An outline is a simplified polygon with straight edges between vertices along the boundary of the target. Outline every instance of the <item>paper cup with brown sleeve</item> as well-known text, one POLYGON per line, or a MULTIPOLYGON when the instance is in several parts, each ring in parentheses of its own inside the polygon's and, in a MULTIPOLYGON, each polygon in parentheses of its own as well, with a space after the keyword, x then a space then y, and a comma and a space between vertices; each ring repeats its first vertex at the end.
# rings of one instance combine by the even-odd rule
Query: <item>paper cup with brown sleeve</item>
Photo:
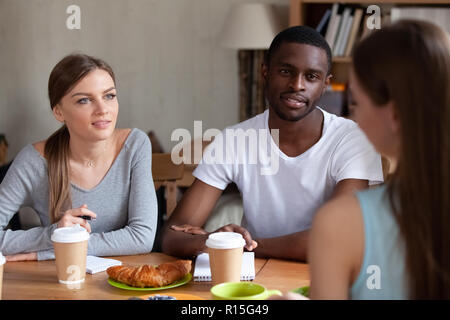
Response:
POLYGON ((6 259, 5 258, 0 251, 0 301, 2 298, 2 290, 3 276, 3 272, 4 264, 6 263, 6 259))
POLYGON ((226 282, 239 282, 240 280, 242 264, 243 250, 245 242, 241 234, 232 232, 219 232, 210 234, 206 241, 206 245, 209 257, 212 281, 215 284, 226 282))
POLYGON ((51 237, 54 247, 57 275, 59 283, 70 285, 78 284, 84 282, 86 271, 86 263, 89 234, 86 229, 78 225, 70 227, 64 227, 55 229, 51 237))

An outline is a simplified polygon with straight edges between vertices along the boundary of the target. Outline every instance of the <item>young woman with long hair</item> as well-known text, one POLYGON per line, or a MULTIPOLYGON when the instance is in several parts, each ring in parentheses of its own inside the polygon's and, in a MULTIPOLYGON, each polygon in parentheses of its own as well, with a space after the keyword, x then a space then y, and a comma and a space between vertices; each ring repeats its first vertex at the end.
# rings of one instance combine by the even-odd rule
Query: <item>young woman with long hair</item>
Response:
POLYGON ((350 90, 355 109, 356 121, 378 151, 395 163, 395 171, 390 179, 382 186, 331 200, 318 211, 313 224, 309 247, 309 258, 311 277, 310 298, 315 299, 450 299, 450 89, 450 45, 448 35, 432 23, 404 20, 393 24, 375 32, 358 44, 353 54, 353 66, 350 76, 350 90))
POLYGON ((48 84, 48 94, 53 115, 63 125, 46 140, 28 145, 18 154, 0 187, 0 225, 4 228, 14 213, 24 206, 32 207, 39 216, 42 226, 23 231, 0 231, 0 251, 10 260, 42 260, 55 258, 50 237, 55 228, 79 224, 91 233, 87 254, 101 256, 145 253, 152 250, 156 230, 157 214, 157 205, 151 172, 151 144, 145 133, 138 129, 117 129, 116 124, 119 107, 114 73, 110 66, 102 60, 83 54, 72 54, 62 59, 52 70, 48 84))

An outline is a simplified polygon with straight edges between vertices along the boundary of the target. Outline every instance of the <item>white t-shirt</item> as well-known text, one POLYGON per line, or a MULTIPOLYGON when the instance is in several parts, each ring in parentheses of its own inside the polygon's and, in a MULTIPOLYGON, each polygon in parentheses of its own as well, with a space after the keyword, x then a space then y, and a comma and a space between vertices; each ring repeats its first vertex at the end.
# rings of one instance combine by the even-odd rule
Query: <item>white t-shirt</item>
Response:
POLYGON ((196 178, 223 191, 229 183, 234 182, 241 192, 243 199, 244 214, 242 225, 249 231, 253 238, 270 238, 289 234, 309 229, 316 211, 331 195, 337 183, 344 179, 358 179, 369 180, 370 185, 383 182, 381 159, 355 122, 329 113, 321 109, 324 115, 323 132, 319 141, 298 157, 289 157, 279 149, 273 137, 269 134, 268 121, 269 110, 250 119, 223 130, 205 150, 201 161, 193 173, 196 178), (247 133, 245 143, 238 143, 238 139, 243 137, 243 132, 247 133))

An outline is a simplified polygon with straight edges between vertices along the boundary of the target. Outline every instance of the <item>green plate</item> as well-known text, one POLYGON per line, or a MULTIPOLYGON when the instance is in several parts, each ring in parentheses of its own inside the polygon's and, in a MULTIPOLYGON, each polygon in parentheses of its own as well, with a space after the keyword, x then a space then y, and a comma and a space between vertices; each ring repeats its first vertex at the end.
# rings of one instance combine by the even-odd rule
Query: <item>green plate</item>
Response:
POLYGON ((108 278, 108 282, 110 285, 121 289, 139 291, 150 291, 163 290, 180 286, 185 284, 189 282, 192 278, 192 274, 188 273, 186 276, 179 280, 168 285, 161 287, 147 287, 143 288, 135 287, 130 286, 123 283, 118 282, 110 278, 108 278))
POLYGON ((309 297, 309 291, 310 287, 308 286, 303 286, 305 287, 298 288, 291 291, 292 292, 300 294, 306 297, 309 297))

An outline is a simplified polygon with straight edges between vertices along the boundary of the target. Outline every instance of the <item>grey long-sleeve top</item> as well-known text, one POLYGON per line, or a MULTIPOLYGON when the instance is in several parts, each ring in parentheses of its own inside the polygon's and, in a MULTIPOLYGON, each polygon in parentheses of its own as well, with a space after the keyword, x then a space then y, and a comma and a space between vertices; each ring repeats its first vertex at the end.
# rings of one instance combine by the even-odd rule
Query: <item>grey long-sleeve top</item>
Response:
MULTIPOLYGON (((152 250, 155 237, 157 221, 157 203, 151 171, 151 144, 146 134, 138 129, 133 129, 127 138, 120 152, 102 181, 95 187, 89 190, 83 189, 71 183, 72 208, 77 208, 84 204, 97 215, 97 219, 89 222, 92 230, 88 246, 88 255, 101 256, 128 255, 146 253, 152 250)), ((49 194, 48 185, 47 165, 46 161, 30 143, 21 150, 13 162, 0 186, 0 250, 5 256, 20 253, 37 252, 38 260, 54 259, 53 245, 50 238, 53 231, 56 227, 56 223, 51 224, 48 209, 49 194), (11 218, 21 207, 32 207, 37 213, 43 226, 19 231, 4 230, 11 218)))

